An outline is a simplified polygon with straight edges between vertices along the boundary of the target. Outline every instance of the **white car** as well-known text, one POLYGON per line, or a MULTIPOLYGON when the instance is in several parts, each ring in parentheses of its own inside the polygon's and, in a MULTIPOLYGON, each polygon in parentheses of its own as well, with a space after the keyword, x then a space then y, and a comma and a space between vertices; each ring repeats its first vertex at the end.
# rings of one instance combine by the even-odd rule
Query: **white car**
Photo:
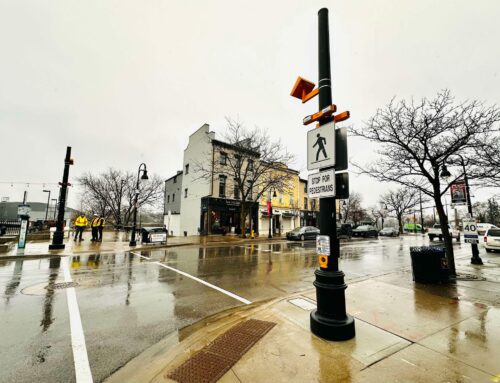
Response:
POLYGON ((495 229, 498 228, 498 227, 492 224, 486 223, 477 223, 477 231, 479 235, 484 235, 488 229, 493 228, 495 229))
POLYGON ((498 228, 490 228, 492 229, 488 229, 484 237, 484 246, 487 252, 498 251, 500 251, 500 229, 498 228))

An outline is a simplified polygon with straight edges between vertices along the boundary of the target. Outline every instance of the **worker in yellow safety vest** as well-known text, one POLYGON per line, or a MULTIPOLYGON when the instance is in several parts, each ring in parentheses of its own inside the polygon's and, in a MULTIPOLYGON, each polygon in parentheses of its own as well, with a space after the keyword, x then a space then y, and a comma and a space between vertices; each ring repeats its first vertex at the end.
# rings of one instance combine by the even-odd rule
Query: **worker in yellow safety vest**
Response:
POLYGON ((102 242, 102 236, 105 223, 105 221, 104 217, 100 216, 98 222, 98 241, 101 242, 102 242))
POLYGON ((85 229, 88 224, 88 220, 83 212, 76 219, 74 223, 75 227, 75 236, 74 241, 77 241, 79 235, 79 241, 83 240, 82 236, 85 229))
POLYGON ((99 218, 98 214, 94 214, 94 216, 92 220, 90 225, 91 227, 92 237, 91 241, 94 242, 98 240, 98 232, 99 222, 99 218))

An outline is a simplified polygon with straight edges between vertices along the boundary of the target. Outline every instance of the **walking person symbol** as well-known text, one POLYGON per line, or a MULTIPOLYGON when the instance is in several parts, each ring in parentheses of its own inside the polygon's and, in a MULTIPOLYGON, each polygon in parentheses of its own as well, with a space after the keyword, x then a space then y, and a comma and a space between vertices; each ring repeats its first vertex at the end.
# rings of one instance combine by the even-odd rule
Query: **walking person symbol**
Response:
POLYGON ((325 158, 326 159, 327 159, 327 155, 325 147, 326 143, 326 140, 323 136, 322 138, 318 132, 317 137, 317 139, 313 147, 318 146, 318 149, 316 155, 316 162, 318 161, 320 153, 322 152, 325 158))

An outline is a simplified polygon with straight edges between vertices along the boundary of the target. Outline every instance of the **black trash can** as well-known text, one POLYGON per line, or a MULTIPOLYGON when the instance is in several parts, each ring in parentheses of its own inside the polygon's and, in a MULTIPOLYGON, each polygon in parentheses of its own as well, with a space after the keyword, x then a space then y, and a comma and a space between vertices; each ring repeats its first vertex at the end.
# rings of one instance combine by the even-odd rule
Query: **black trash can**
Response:
POLYGON ((445 248, 439 247, 424 246, 422 247, 410 247, 410 252, 412 265, 413 281, 421 283, 432 283, 447 282, 449 279, 449 270, 447 261, 445 248))

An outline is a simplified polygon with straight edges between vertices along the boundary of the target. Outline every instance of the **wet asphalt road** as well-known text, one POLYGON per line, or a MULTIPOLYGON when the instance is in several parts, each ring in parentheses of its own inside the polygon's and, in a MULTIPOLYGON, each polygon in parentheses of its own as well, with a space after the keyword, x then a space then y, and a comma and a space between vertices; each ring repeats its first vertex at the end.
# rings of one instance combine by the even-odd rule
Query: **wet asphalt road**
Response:
MULTIPOLYGON (((317 259, 313 242, 281 242, 270 243, 262 242, 251 245, 222 245, 203 247, 190 246, 133 253, 99 254, 69 257, 68 261, 60 262, 56 259, 0 261, 0 290, 2 297, 0 312, 0 382, 76 382, 66 288, 58 288, 58 283, 64 282, 64 267, 69 268, 72 279, 78 284, 75 289, 91 372, 95 382, 100 382, 141 352, 177 330, 218 312, 244 304, 241 300, 254 302, 283 296, 312 288, 317 259), (222 292, 189 277, 190 275, 226 291, 222 292)), ((386 273, 410 266, 409 247, 428 243, 424 236, 365 240, 355 240, 341 243, 341 269, 346 273, 346 281, 386 273)), ((469 255, 471 246, 464 244, 454 244, 456 258, 469 255)))

